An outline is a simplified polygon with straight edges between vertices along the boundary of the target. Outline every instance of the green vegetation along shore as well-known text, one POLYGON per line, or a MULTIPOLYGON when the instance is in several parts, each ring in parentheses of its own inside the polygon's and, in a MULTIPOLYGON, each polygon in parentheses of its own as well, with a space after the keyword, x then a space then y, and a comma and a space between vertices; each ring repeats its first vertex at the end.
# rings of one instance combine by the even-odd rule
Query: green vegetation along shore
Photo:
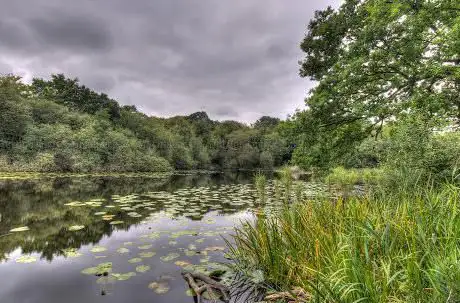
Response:
POLYGON ((460 218, 458 209, 460 188, 453 186, 446 186, 435 190, 424 190, 420 188, 412 192, 395 194, 390 192, 338 200, 322 199, 307 200, 287 206, 277 213, 268 215, 259 214, 255 223, 251 222, 236 230, 235 243, 232 247, 232 257, 236 262, 236 268, 242 275, 244 284, 255 284, 261 291, 278 293, 301 288, 308 296, 308 300, 294 302, 459 302, 460 290, 458 282, 460 278, 459 260, 460 218), (258 273, 259 279, 254 282, 254 273, 258 273))
POLYGON ((287 142, 280 134, 278 130, 279 119, 266 116, 262 117, 250 126, 234 121, 226 121, 220 122, 211 120, 205 112, 198 112, 190 115, 167 118, 150 117, 140 112, 133 106, 122 106, 106 95, 95 92, 81 84, 75 79, 70 79, 62 75, 52 75, 50 80, 36 79, 30 84, 23 83, 20 78, 13 75, 0 77, 0 171, 13 172, 58 172, 71 173, 156 172, 197 169, 217 170, 226 169, 250 169, 259 168, 270 169, 289 160, 291 151, 287 142))
POLYGON ((310 22, 306 36, 301 45, 306 57, 301 63, 300 75, 319 82, 306 99, 307 110, 299 111, 280 125, 284 136, 296 144, 290 163, 297 165, 328 184, 329 196, 291 198, 295 185, 287 173, 282 173, 280 183, 291 190, 273 197, 269 195, 265 177, 257 174, 255 183, 261 199, 276 199, 285 204, 278 212, 257 212, 254 221, 249 221, 235 231, 234 242, 229 244, 240 284, 253 292, 257 301, 276 302, 460 302, 460 218, 459 214, 460 180, 460 45, 460 10, 457 2, 448 0, 420 1, 347 0, 337 9, 318 11, 310 22))

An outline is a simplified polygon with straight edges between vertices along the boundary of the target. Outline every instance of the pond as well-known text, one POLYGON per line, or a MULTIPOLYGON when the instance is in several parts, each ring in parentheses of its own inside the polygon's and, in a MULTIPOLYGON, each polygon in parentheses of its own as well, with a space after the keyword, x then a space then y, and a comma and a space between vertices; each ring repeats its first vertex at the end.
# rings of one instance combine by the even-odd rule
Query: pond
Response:
POLYGON ((177 175, 166 177, 71 177, 15 181, 11 180, 0 181, 0 285, 0 302, 67 302, 179 302, 194 302, 186 293, 187 287, 180 274, 182 270, 191 264, 200 265, 204 270, 219 266, 220 262, 226 262, 224 237, 228 237, 233 227, 242 219, 251 218, 250 210, 254 205, 254 190, 250 184, 251 176, 247 174, 219 174, 215 175, 177 175))
POLYGON ((57 303, 106 302, 158 302, 194 302, 181 275, 183 269, 209 272, 219 268, 227 261, 224 237, 229 240, 234 226, 240 224, 241 220, 250 220, 254 209, 260 206, 252 181, 252 173, 176 175, 165 177, 60 177, 23 180, 0 180, 0 302, 24 303, 29 302, 57 303))

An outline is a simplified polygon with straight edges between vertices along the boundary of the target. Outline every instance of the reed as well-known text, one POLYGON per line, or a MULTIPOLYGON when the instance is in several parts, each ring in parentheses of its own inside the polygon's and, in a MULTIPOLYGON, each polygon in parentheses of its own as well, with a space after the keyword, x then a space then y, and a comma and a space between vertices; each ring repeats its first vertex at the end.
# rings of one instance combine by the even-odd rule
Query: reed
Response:
POLYGON ((320 199, 287 205, 277 213, 261 217, 255 222, 247 222, 235 231, 233 244, 229 244, 236 270, 248 277, 248 284, 253 279, 250 273, 257 272, 262 273, 265 289, 281 291, 300 287, 312 295, 312 302, 460 302, 460 239, 459 188, 452 185, 446 185, 436 191, 431 188, 407 194, 383 192, 379 194, 334 201, 320 199))

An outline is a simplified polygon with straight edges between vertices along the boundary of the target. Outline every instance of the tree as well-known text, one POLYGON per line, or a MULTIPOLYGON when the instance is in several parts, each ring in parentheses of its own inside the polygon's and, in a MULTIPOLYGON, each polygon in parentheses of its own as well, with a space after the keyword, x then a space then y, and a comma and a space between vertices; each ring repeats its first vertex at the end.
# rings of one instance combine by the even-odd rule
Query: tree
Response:
POLYGON ((451 0, 405 0, 399 1, 377 0, 347 0, 337 11, 330 8, 316 12, 314 19, 309 23, 307 35, 300 46, 307 56, 301 63, 300 75, 318 81, 318 85, 312 90, 306 100, 308 115, 308 119, 304 122, 308 124, 311 132, 306 141, 321 153, 321 143, 350 141, 346 143, 351 149, 369 135, 378 136, 386 122, 397 119, 404 113, 422 112, 433 118, 442 118, 455 123, 460 123, 460 16, 457 1, 451 0))
POLYGON ((254 128, 264 130, 268 130, 272 129, 277 126, 280 122, 280 119, 278 118, 267 116, 263 116, 257 120, 254 124, 254 128))
POLYGON ((61 74, 56 75, 52 75, 49 81, 37 78, 33 78, 32 88, 37 96, 43 98, 50 99, 60 104, 62 104, 72 109, 81 111, 92 114, 103 110, 107 112, 111 120, 117 120, 120 116, 120 108, 117 102, 111 99, 105 94, 100 94, 95 92, 83 85, 80 85, 78 78, 70 79, 61 74))
POLYGON ((0 77, 0 149, 11 149, 13 143, 20 141, 24 134, 28 123, 30 122, 30 109, 24 101, 24 94, 26 94, 26 88, 20 81, 19 77, 12 76, 0 77))
POLYGON ((316 13, 308 28, 308 33, 301 46, 306 55, 301 67, 300 75, 319 81, 319 85, 311 91, 307 104, 315 115, 319 117, 324 126, 338 126, 360 120, 370 120, 374 125, 374 129, 381 129, 381 123, 408 110, 421 109, 434 116, 442 116, 460 122, 460 29, 460 18, 458 5, 453 0, 409 0, 403 1, 369 0, 363 1, 347 0, 337 12, 330 9, 316 13))

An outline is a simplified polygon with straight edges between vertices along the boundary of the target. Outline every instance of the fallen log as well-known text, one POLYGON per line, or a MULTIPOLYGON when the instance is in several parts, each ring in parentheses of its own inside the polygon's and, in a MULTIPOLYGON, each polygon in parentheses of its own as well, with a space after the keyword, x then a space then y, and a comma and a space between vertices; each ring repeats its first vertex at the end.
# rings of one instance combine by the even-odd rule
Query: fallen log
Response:
POLYGON ((182 272, 182 275, 189 285, 193 290, 197 296, 199 302, 201 302, 203 292, 207 291, 210 296, 216 293, 212 289, 218 290, 221 295, 224 302, 230 302, 230 292, 228 287, 221 283, 203 274, 198 273, 186 272, 182 272))

